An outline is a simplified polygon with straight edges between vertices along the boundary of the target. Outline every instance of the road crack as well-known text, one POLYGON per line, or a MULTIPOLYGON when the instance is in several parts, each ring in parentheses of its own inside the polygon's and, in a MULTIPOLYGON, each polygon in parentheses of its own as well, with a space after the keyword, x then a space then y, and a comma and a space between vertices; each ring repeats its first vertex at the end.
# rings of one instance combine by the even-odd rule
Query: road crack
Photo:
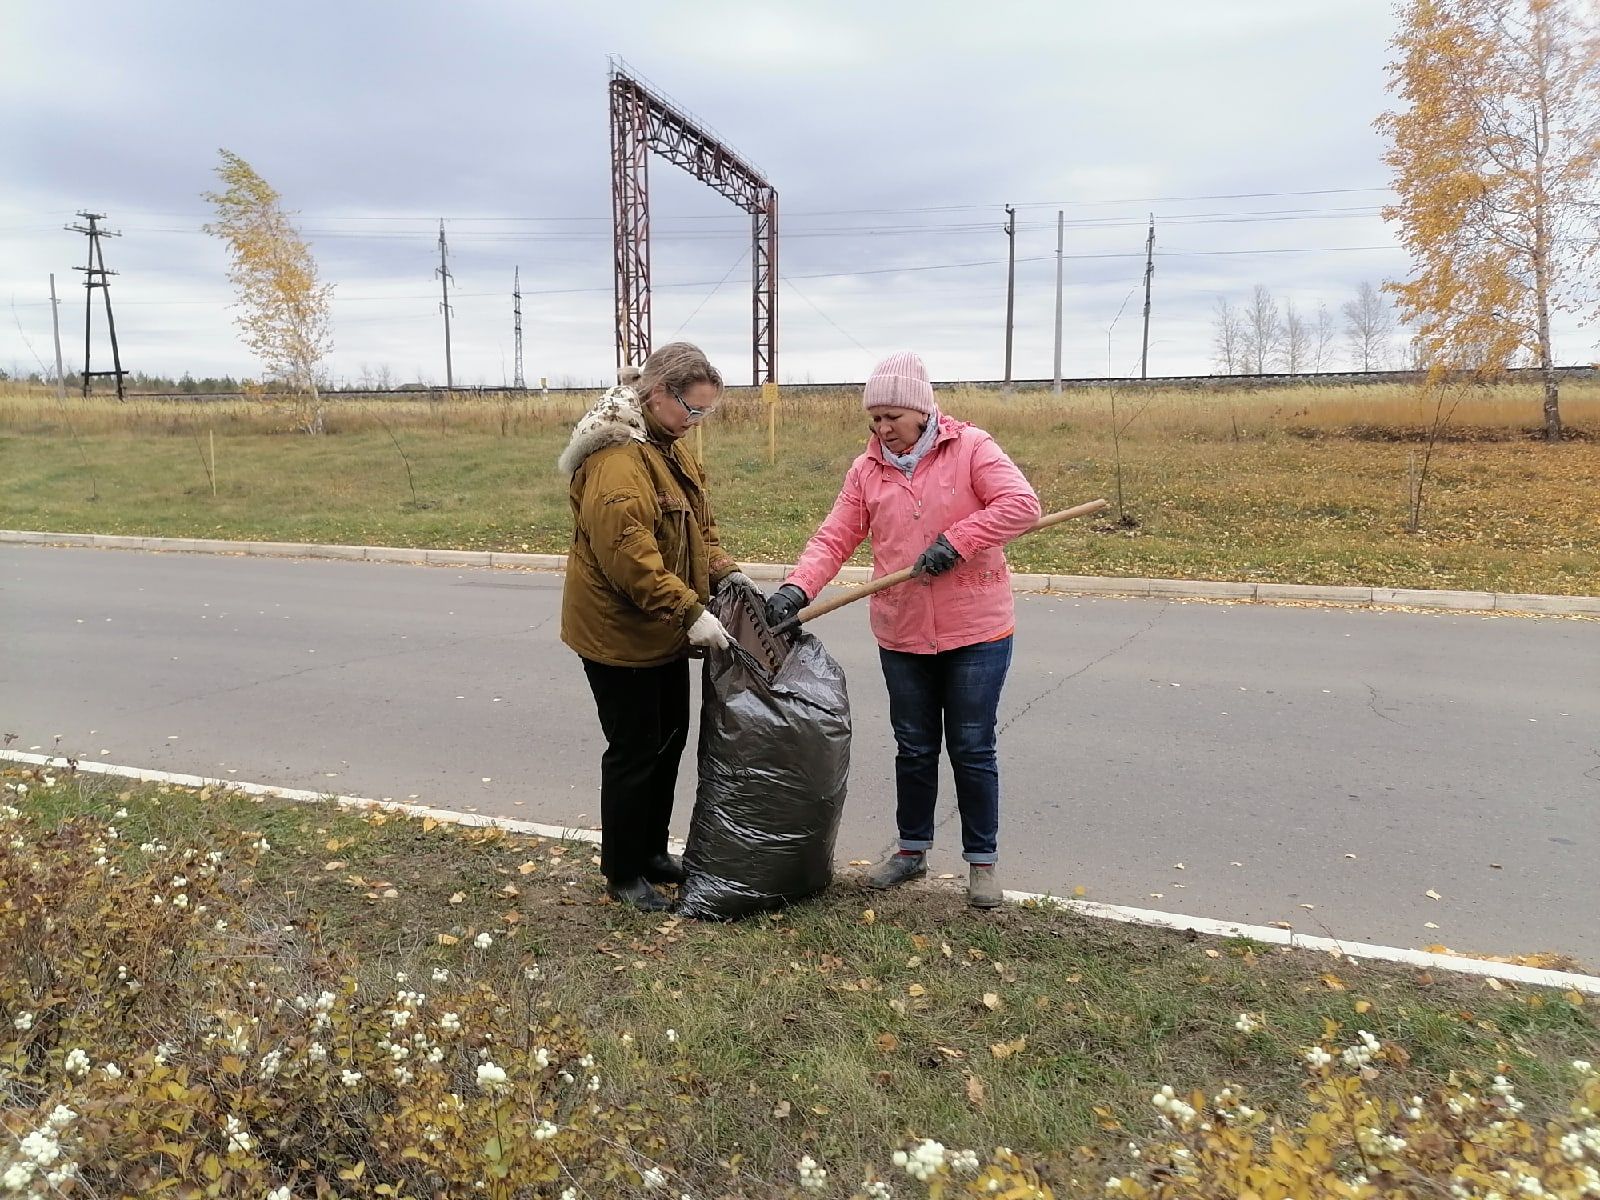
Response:
POLYGON ((1079 668, 1069 673, 1029 701, 997 730, 997 739, 1034 707, 1050 697, 1074 679, 1123 651, 1136 640, 1152 629, 1163 617, 1169 606, 1164 603, 1153 617, 1142 627, 1131 634, 1120 643, 1079 668))
POLYGON ((1379 696, 1378 690, 1372 685, 1363 681, 1363 685, 1367 688, 1369 695, 1367 706, 1376 716, 1402 727, 1410 728, 1406 723, 1388 715, 1377 707, 1379 696))

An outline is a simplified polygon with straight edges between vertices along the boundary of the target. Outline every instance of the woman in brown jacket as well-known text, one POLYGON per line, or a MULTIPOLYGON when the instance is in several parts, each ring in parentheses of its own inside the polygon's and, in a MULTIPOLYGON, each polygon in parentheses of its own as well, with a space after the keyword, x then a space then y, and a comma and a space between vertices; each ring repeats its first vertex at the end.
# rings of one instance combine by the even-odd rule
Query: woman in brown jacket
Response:
POLYGON ((558 465, 567 478, 575 525, 563 599, 561 637, 582 658, 607 744, 601 763, 602 868, 611 897, 641 909, 664 910, 670 903, 652 884, 682 882, 682 865, 666 851, 678 767, 689 727, 689 648, 728 647, 728 634, 706 605, 714 591, 729 582, 750 584, 721 546, 700 464, 680 439, 713 412, 723 396, 723 378, 696 346, 674 342, 654 352, 638 370, 624 369, 620 379, 579 422, 558 465))

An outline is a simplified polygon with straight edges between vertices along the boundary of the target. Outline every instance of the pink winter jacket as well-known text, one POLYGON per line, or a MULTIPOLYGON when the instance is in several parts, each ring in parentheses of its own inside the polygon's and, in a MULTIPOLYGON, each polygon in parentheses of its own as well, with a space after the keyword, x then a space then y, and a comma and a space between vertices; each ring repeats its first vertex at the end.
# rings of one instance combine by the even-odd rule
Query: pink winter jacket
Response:
POLYGON ((872 631, 883 648, 910 653, 935 653, 1000 638, 1014 627, 1014 606, 1003 546, 1032 525, 1041 515, 1040 502, 1021 472, 987 432, 941 414, 937 439, 909 479, 884 459, 876 436, 851 466, 833 508, 807 544, 788 580, 814 599, 868 535, 872 540, 874 579, 912 565, 924 549, 943 532, 962 560, 951 570, 935 578, 921 576, 870 597, 872 631))

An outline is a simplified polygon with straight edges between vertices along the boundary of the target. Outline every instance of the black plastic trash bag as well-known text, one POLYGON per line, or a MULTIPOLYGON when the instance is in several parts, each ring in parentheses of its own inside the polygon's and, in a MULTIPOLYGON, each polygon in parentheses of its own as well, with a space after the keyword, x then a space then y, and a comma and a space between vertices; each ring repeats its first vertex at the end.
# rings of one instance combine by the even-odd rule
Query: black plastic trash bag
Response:
POLYGON ((710 651, 705 665, 699 739, 698 790, 683 860, 686 874, 677 911, 692 918, 729 920, 775 909, 822 891, 831 882, 834 845, 846 795, 852 732, 844 673, 815 636, 774 637, 767 626, 761 597, 747 588, 727 588, 709 605, 735 642, 728 652, 710 651))

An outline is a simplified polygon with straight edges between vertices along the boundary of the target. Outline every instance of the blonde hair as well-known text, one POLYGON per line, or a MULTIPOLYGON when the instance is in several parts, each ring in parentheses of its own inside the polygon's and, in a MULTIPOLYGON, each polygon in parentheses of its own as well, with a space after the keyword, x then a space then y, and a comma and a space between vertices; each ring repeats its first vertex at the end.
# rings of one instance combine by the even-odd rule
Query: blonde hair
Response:
POLYGON ((663 385, 681 394, 694 384, 709 383, 715 387, 720 398, 724 389, 724 382, 720 372, 697 346, 686 342, 674 342, 661 347, 650 354, 641 367, 625 366, 618 370, 618 383, 632 388, 643 401, 658 387, 663 385))

